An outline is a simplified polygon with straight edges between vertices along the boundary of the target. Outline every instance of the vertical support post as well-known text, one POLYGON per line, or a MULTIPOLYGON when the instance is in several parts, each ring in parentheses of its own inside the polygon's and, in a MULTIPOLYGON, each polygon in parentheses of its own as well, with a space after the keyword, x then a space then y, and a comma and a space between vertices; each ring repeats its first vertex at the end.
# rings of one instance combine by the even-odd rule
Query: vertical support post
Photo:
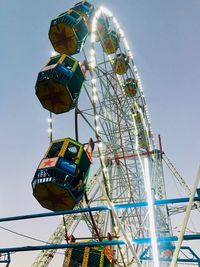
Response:
POLYGON ((143 160, 143 164, 144 163, 142 167, 144 176, 144 180, 146 195, 147 200, 148 204, 148 211, 149 221, 151 240, 152 250, 153 262, 153 266, 156 267, 160 267, 159 260, 158 246, 157 239, 156 226, 155 215, 153 199, 151 182, 150 167, 149 162, 150 164, 150 162, 149 158, 145 157, 143 160))
POLYGON ((78 103, 76 103, 75 110, 75 139, 78 143, 79 140, 78 131, 78 103))
POLYGON ((109 207, 112 212, 113 217, 116 221, 117 225, 119 228, 124 237, 126 243, 130 250, 132 254, 135 259, 135 263, 136 263, 138 267, 142 267, 142 265, 135 249, 132 243, 123 227, 120 220, 119 219, 115 210, 112 203, 111 202, 101 182, 98 180, 99 185, 103 195, 104 195, 105 198, 109 207))
POLYGON ((200 166, 199 166, 197 174, 193 187, 190 197, 188 205, 186 211, 183 221, 182 227, 180 233, 179 232, 178 242, 176 246, 176 248, 173 255, 172 261, 170 265, 170 267, 175 267, 177 263, 178 256, 180 251, 183 240, 183 239, 187 224, 189 220, 190 215, 193 203, 196 192, 200 179, 200 166))
POLYGON ((161 158, 162 158, 163 150, 162 146, 161 137, 159 133, 158 135, 158 139, 160 151, 161 158))

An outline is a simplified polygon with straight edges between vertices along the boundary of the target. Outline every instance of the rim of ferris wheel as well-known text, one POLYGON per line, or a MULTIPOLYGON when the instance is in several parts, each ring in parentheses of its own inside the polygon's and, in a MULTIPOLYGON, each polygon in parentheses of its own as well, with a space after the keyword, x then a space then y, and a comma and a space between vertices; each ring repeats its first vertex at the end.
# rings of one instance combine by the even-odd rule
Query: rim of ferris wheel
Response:
MULTIPOLYGON (((143 176, 146 180, 145 185, 148 202, 149 215, 150 225, 150 229, 152 240, 153 259, 154 265, 155 267, 159 266, 158 252, 155 226, 155 222, 153 205, 151 189, 151 183, 150 178, 149 171, 147 171, 147 162, 145 162, 144 167, 138 151, 139 146, 138 139, 137 137, 136 140, 136 151, 138 154, 138 158, 140 158, 140 162, 143 170, 143 176)), ((93 53, 92 54, 90 58, 91 66, 92 70, 96 67, 95 52, 94 45, 96 37, 95 36, 97 21, 98 17, 102 14, 103 14, 111 18, 112 18, 114 23, 120 32, 121 32, 120 26, 115 18, 114 19, 110 11, 103 7, 100 7, 96 12, 93 19, 92 24, 92 25, 91 48, 93 53)), ((104 175, 107 181, 109 180, 108 174, 106 166, 104 162, 101 158, 102 158, 102 153, 101 149, 102 145, 100 146, 99 147, 99 154, 101 163, 103 167, 103 169, 104 175)), ((94 82, 92 84, 93 94, 93 98, 94 104, 95 104, 98 98, 97 91, 97 89, 94 82)), ((97 137, 98 139, 99 135, 100 126, 96 120, 96 126, 95 124, 97 137)), ((140 116, 140 113, 143 121, 143 124, 146 126, 144 119, 139 108, 137 104, 136 103, 136 108, 140 116)), ((130 54, 130 50, 127 42, 124 36, 124 44, 130 54)), ((139 82, 139 89, 141 89, 141 82, 138 74, 137 73, 137 78, 139 82)), ((133 120, 135 125, 136 133, 137 131, 137 127, 135 119, 133 115, 133 120)), ((112 60, 110 55, 108 55, 108 58, 112 64, 112 60)), ((107 52, 105 48, 104 46, 104 52, 107 52)), ((118 77, 119 80, 119 74, 117 77, 118 77)), ((112 50, 112 52, 116 52, 114 51, 112 50)), ((112 53, 107 53, 110 54, 112 53)))

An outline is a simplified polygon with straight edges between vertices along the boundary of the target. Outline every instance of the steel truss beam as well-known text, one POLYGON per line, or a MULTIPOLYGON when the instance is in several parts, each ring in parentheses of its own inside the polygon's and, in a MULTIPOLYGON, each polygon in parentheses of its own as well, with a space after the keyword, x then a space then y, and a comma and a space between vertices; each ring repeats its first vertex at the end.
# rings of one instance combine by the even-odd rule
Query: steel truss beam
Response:
MULTIPOLYGON (((187 251, 191 254, 192 258, 180 258, 180 256, 177 260, 177 263, 199 263, 199 267, 200 265, 200 259, 197 255, 190 247, 186 246, 181 246, 181 251, 185 253, 183 253, 185 256, 186 251, 187 251)), ((141 261, 152 261, 152 257, 147 255, 149 250, 151 249, 151 246, 149 246, 142 254, 140 257, 141 261)), ((159 260, 161 262, 171 262, 172 260, 172 258, 170 257, 160 257, 159 260)), ((159 247, 160 250, 169 249, 172 251, 174 251, 176 247, 174 246, 168 246, 164 247, 159 247)))

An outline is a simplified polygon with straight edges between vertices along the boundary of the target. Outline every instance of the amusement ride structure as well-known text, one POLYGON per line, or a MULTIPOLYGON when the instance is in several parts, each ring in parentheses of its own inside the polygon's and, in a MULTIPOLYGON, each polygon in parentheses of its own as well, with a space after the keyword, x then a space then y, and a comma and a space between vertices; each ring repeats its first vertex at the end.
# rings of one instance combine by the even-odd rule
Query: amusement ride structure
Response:
MULTIPOLYGON (((43 207, 52 211, 43 215, 26 215, 14 219, 22 219, 28 216, 32 218, 36 217, 62 215, 63 219, 45 246, 2 249, 0 251, 6 258, 0 262, 10 262, 10 252, 15 251, 41 250, 31 267, 45 267, 49 266, 57 250, 61 248, 66 250, 63 267, 69 267, 144 266, 164 267, 171 266, 200 266, 200 259, 190 246, 182 246, 182 240, 200 239, 200 234, 185 235, 185 229, 191 209, 199 209, 200 193, 198 188, 199 174, 192 191, 187 185, 163 151, 160 136, 158 150, 155 145, 149 115, 141 82, 133 57, 123 32, 117 20, 110 11, 102 7, 96 8, 86 0, 77 4, 51 21, 49 33, 49 38, 56 53, 49 60, 39 73, 35 87, 37 96, 42 106, 50 112, 50 144, 34 175, 32 183, 33 194, 36 199, 43 207), (75 114, 75 138, 65 136, 61 139, 53 140, 52 112, 57 116, 67 111, 75 114), (186 194, 186 198, 172 199, 167 199, 163 169, 164 161, 186 194), (170 216, 180 212, 185 212, 184 220, 179 236, 174 234, 170 216), (80 238, 76 230, 79 225, 85 229, 85 238, 80 238)), ((14 218, 4 218, 0 221, 7 221, 14 218)))

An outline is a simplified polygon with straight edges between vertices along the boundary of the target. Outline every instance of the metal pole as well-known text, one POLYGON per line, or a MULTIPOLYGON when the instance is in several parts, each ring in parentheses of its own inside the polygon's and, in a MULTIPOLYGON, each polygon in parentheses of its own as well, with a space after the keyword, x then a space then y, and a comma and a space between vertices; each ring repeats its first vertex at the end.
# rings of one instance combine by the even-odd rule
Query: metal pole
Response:
MULTIPOLYGON (((35 214, 23 215, 10 217, 0 218, 0 222, 12 221, 29 219, 46 217, 50 217, 62 215, 69 215, 73 214, 90 212, 101 211, 109 210, 111 208, 107 206, 98 206, 96 207, 86 208, 82 208, 78 209, 61 211, 55 212, 51 212, 35 214)), ((121 209, 134 208, 145 207, 149 204, 145 201, 143 202, 139 202, 124 204, 119 204, 113 205, 114 210, 115 209, 121 209)), ((154 201, 154 205, 163 205, 179 203, 185 203, 189 201, 189 198, 179 198, 175 199, 170 199, 156 200, 154 201)), ((196 197, 195 196, 194 201, 200 201, 200 197, 196 197)))
POLYGON ((176 246, 176 248, 173 255, 172 261, 170 265, 170 267, 175 267, 177 262, 178 257, 181 247, 181 245, 183 241, 184 235, 186 228, 190 215, 194 199, 196 192, 200 179, 200 165, 197 174, 190 197, 188 205, 186 211, 183 221, 182 227, 180 232, 179 235, 178 242, 176 246))
MULTIPOLYGON (((0 248, 0 253, 20 252, 25 251, 47 250, 58 249, 64 249, 71 248, 84 247, 89 246, 87 247, 101 246, 105 246, 124 245, 128 245, 126 241, 127 240, 113 240, 109 241, 105 240, 106 241, 94 241, 66 244, 54 244, 38 246, 30 246, 16 247, 4 248, 0 248)), ((151 243, 151 238, 140 238, 136 239, 131 239, 129 240, 131 244, 140 244, 138 245, 151 243)), ((177 236, 170 236, 168 237, 158 237, 157 240, 159 243, 164 242, 168 242, 175 241, 179 240, 177 236)), ((198 240, 200 239, 200 235, 196 235, 192 234, 194 235, 185 235, 182 240, 198 240)))

